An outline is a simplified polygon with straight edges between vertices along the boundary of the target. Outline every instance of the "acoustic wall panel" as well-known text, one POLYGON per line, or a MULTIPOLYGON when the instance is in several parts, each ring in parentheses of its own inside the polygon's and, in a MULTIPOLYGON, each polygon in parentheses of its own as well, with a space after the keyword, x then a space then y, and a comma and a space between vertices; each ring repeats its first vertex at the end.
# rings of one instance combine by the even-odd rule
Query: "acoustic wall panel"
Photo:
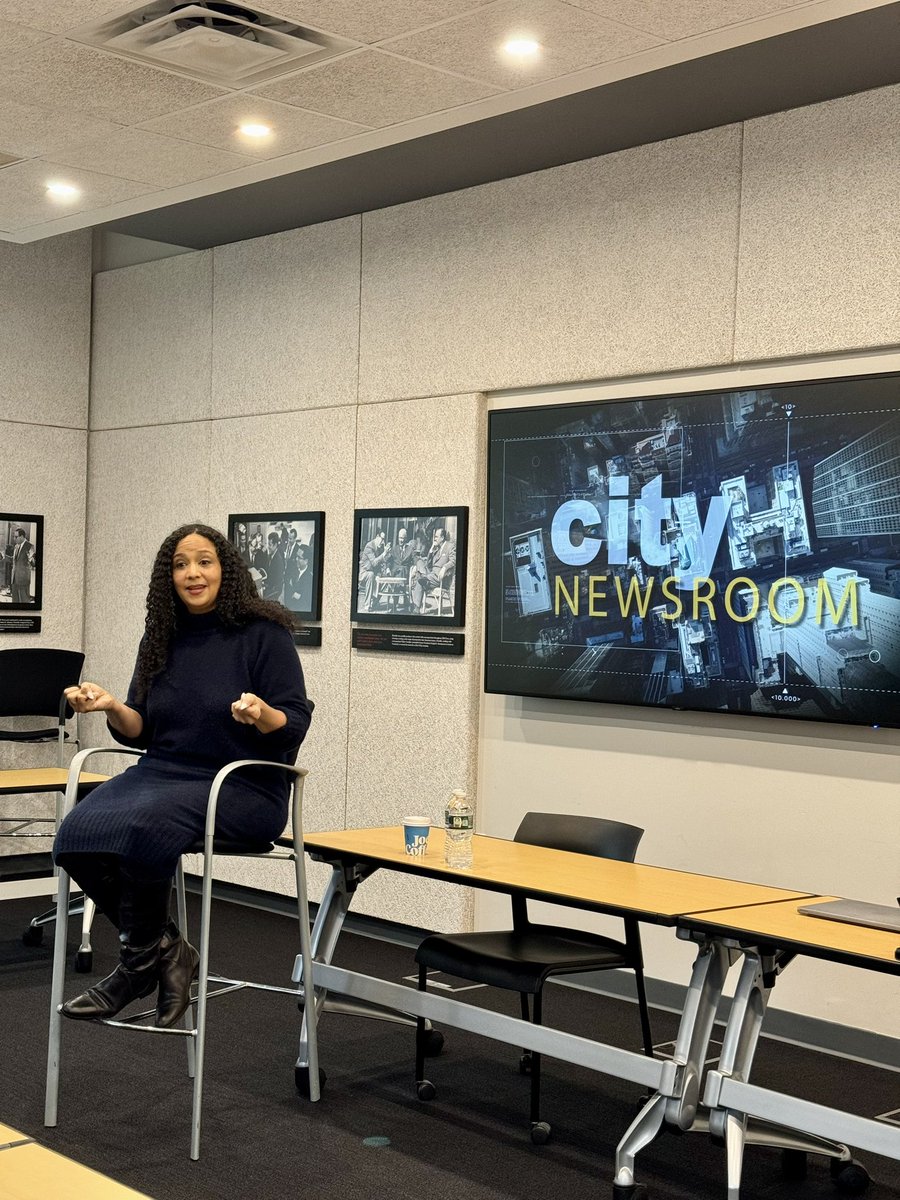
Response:
POLYGON ((239 416, 353 403, 356 399, 358 357, 360 220, 357 216, 217 248, 214 253, 213 364, 212 416, 239 416))
MULTIPOLYGON (((397 824, 406 814, 423 812, 440 824, 445 803, 454 787, 464 787, 476 796, 481 602, 482 484, 484 421, 482 397, 472 395, 364 406, 359 409, 356 490, 356 507, 468 505, 470 512, 468 590, 464 657, 450 657, 352 651, 347 759, 347 827, 397 824)), ((465 928, 470 922, 471 896, 462 889, 440 884, 424 886, 401 875, 385 871, 361 888, 356 907, 387 919, 435 929, 465 928)), ((443 834, 433 832, 429 853, 442 855, 443 834)))
POLYGON ((900 86, 893 86, 747 122, 744 135, 740 270, 738 282, 735 357, 738 361, 900 344, 900 86))
POLYGON ((210 417, 211 403, 212 307, 212 251, 181 255, 104 272, 95 276, 91 390, 91 429, 100 429, 191 421, 210 417))
POLYGON ((367 214, 363 218, 363 272, 359 399, 369 401, 645 373, 727 361, 731 356, 740 186, 740 126, 730 126, 367 214))
POLYGON ((25 245, 0 242, 0 361, 4 364, 0 378, 0 419, 84 429, 87 424, 91 307, 91 234, 84 231, 25 245))

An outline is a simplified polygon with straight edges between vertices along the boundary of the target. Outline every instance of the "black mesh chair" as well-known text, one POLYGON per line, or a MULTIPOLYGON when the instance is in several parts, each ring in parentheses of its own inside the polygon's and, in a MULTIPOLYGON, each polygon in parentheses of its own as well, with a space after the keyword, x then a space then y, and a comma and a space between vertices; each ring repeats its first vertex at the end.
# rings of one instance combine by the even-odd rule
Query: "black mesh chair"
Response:
POLYGON ((78 741, 70 737, 66 723, 73 717, 73 710, 66 704, 63 692, 65 687, 79 683, 85 655, 81 652, 43 648, 0 650, 0 719, 17 718, 42 719, 38 726, 21 729, 0 727, 0 740, 19 743, 43 743, 56 742, 58 746, 57 766, 65 767, 64 751, 66 742, 78 741))
MULTIPOLYGON (((428 970, 436 970, 474 982, 520 992, 522 1019, 542 1023, 542 987, 549 977, 618 968, 634 970, 644 1052, 652 1057, 652 1037, 644 981, 641 945, 637 920, 624 917, 625 941, 618 941, 601 935, 564 927, 531 923, 528 917, 526 895, 511 895, 513 930, 430 936, 421 943, 415 955, 419 967, 418 990, 426 990, 428 970)), ((555 849, 632 863, 644 830, 625 823, 592 817, 533 812, 526 814, 515 835, 516 841, 555 849)), ((552 1128, 540 1118, 540 1054, 524 1051, 520 1060, 520 1072, 531 1074, 531 1138, 537 1145, 547 1142, 552 1128)), ((423 1077, 427 1038, 423 1019, 417 1020, 416 1077, 419 1100, 431 1100, 435 1095, 434 1085, 423 1077)))
MULTIPOLYGON (((0 724, 0 741, 23 745, 57 743, 56 767, 67 767, 65 750, 68 745, 78 747, 77 722, 74 734, 70 734, 68 724, 75 714, 65 701, 64 688, 79 682, 85 655, 80 652, 46 648, 0 649, 0 721, 27 718, 27 727, 23 729, 0 724)), ((17 815, 0 811, 0 837, 19 838, 52 837, 59 822, 62 796, 59 792, 54 816, 17 815)), ((43 926, 55 919, 55 908, 33 919, 23 938, 26 944, 37 945, 42 940, 43 926)), ((81 911, 79 899, 70 911, 81 911)))

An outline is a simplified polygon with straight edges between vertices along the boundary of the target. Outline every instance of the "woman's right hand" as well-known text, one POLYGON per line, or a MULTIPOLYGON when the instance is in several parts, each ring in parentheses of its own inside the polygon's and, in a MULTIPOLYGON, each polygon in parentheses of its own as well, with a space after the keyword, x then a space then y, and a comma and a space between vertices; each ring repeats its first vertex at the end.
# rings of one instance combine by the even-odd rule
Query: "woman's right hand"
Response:
POLYGON ((69 704, 75 712, 82 713, 108 711, 118 704, 115 697, 98 684, 90 682, 85 682, 79 685, 66 688, 64 693, 69 704))

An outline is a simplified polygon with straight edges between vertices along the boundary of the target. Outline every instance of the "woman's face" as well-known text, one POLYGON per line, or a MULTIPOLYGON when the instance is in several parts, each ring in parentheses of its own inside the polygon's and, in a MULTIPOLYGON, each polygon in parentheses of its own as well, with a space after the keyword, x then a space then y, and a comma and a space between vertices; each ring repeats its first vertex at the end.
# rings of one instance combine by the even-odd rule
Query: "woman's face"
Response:
POLYGON ((180 540, 175 549, 172 562, 172 579, 176 593, 191 614, 203 614, 215 609, 222 576, 220 561, 213 543, 199 534, 191 534, 180 540))

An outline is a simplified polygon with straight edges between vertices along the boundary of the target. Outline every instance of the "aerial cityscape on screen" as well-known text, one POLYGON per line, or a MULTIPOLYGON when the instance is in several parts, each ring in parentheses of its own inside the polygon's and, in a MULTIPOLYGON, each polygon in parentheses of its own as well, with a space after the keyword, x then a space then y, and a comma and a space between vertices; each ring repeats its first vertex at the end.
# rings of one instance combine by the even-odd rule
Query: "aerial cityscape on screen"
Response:
POLYGON ((872 724, 900 726, 900 377, 895 375, 682 396, 496 411, 490 420, 490 500, 485 683, 487 691, 872 724))

